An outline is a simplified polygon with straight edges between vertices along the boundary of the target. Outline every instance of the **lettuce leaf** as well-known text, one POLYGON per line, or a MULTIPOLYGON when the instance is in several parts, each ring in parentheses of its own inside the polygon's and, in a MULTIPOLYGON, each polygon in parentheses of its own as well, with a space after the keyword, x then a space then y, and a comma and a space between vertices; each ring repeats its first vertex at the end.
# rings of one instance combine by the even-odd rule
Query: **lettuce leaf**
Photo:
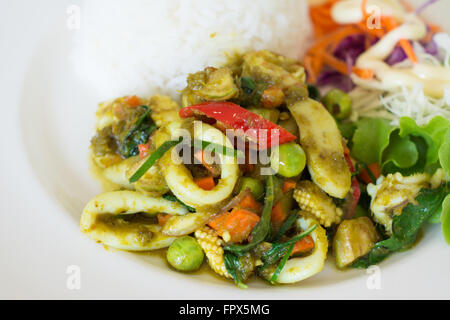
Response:
POLYGON ((439 160, 440 164, 448 176, 450 176, 450 129, 448 129, 445 135, 444 140, 439 149, 439 160))
POLYGON ((398 129, 391 133, 390 140, 388 147, 384 150, 383 155, 383 166, 390 162, 392 162, 396 167, 401 168, 407 168, 411 167, 417 163, 419 157, 419 153, 414 142, 410 140, 408 136, 404 137, 400 137, 398 129))
POLYGON ((356 123, 357 127, 352 138, 353 146, 351 151, 353 156, 357 159, 367 164, 376 163, 382 163, 382 154, 383 152, 389 144, 391 131, 395 130, 395 127, 389 124, 389 120, 378 118, 363 118, 356 123))
POLYGON ((423 138, 428 146, 426 157, 426 166, 430 165, 437 162, 439 158, 438 153, 441 145, 444 139, 446 133, 450 127, 450 121, 441 116, 436 116, 426 125, 421 127, 417 125, 413 119, 409 117, 403 117, 399 119, 400 136, 403 137, 410 135, 423 138))
POLYGON ((444 200, 442 206, 442 213, 441 217, 442 225, 442 231, 445 239, 448 244, 450 245, 450 194, 448 194, 444 200))
POLYGON ((358 160, 367 164, 376 163, 380 164, 383 174, 398 172, 407 175, 419 172, 426 172, 433 173, 438 167, 442 166, 448 175, 450 172, 450 121, 441 116, 435 116, 426 126, 418 126, 412 118, 406 117, 399 118, 399 127, 391 126, 388 120, 379 118, 365 118, 356 122, 356 127, 352 139, 352 155, 358 160))

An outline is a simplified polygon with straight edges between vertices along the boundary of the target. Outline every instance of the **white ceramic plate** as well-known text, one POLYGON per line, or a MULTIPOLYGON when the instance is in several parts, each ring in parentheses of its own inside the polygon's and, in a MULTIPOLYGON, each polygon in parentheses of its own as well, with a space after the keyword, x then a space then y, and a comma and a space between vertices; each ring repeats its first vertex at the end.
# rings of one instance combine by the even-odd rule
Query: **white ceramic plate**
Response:
MULTIPOLYGON (((98 184, 89 174, 87 156, 89 140, 93 132, 93 121, 97 103, 90 90, 74 76, 68 58, 72 33, 66 26, 67 8, 77 1, 21 1, 2 2, 0 14, 0 55, 1 59, 0 86, 2 94, 0 125, 1 156, 0 161, 0 298, 75 298, 218 299, 259 299, 376 298, 450 298, 450 248, 445 244, 438 226, 427 227, 424 238, 413 250, 392 256, 380 266, 380 288, 374 288, 373 275, 363 270, 336 271, 330 262, 322 273, 296 285, 272 287, 258 280, 251 281, 249 290, 239 290, 229 281, 223 281, 209 274, 186 275, 171 271, 160 258, 107 250, 82 235, 78 228, 79 217, 85 203, 100 191, 98 184), (79 269, 80 289, 72 280, 79 269)), ((448 1, 442 1, 426 11, 434 22, 445 24, 450 9, 448 1)))

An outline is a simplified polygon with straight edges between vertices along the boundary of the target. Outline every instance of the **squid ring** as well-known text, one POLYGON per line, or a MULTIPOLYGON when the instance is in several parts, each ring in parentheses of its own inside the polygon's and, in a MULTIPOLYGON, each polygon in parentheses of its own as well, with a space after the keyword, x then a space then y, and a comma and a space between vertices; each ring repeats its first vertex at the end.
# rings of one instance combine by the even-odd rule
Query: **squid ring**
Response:
POLYGON ((277 282, 280 283, 295 283, 310 277, 319 272, 322 271, 327 254, 328 246, 328 242, 325 231, 317 222, 312 219, 308 219, 301 217, 297 220, 297 224, 301 229, 305 230, 315 224, 317 225, 316 229, 310 234, 314 241, 315 245, 312 253, 308 256, 289 259, 286 263, 278 277, 277 282))
MULTIPOLYGON (((176 159, 177 155, 172 152, 167 152, 160 160, 159 165, 168 186, 175 196, 184 203, 195 208, 215 205, 229 197, 233 190, 239 175, 239 171, 236 159, 232 156, 216 153, 220 160, 221 168, 221 175, 218 184, 212 189, 208 191, 201 188, 194 182, 191 173, 185 165, 176 159)), ((232 148, 233 146, 226 136, 219 130, 209 125, 200 122, 198 126, 194 125, 194 138, 200 140, 206 141, 232 148)), ((175 134, 172 129, 172 136, 175 134)))
POLYGON ((81 231, 93 239, 108 246, 124 250, 140 251, 153 250, 169 246, 176 238, 168 236, 161 233, 161 228, 159 225, 136 222, 128 222, 122 219, 118 219, 116 215, 129 215, 141 212, 149 214, 155 214, 159 212, 163 212, 174 215, 182 215, 187 213, 187 209, 179 203, 160 198, 152 198, 133 191, 114 191, 101 194, 92 199, 84 208, 80 223, 80 227, 81 231))

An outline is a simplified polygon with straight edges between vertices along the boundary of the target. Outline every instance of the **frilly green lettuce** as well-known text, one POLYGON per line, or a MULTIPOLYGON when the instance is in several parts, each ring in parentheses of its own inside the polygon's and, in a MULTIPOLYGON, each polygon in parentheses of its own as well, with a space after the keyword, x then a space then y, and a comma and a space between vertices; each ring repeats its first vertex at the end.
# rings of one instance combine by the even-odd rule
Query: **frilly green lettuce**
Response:
POLYGON ((403 117, 399 119, 399 126, 394 126, 389 123, 389 120, 378 118, 365 118, 356 122, 356 129, 351 140, 352 144, 351 150, 354 157, 358 160, 367 163, 365 164, 379 163, 384 174, 394 172, 400 172, 403 174, 409 174, 426 171, 431 172, 435 171, 438 167, 442 167, 447 174, 450 175, 450 121, 441 116, 435 116, 426 126, 418 126, 412 117, 403 117))

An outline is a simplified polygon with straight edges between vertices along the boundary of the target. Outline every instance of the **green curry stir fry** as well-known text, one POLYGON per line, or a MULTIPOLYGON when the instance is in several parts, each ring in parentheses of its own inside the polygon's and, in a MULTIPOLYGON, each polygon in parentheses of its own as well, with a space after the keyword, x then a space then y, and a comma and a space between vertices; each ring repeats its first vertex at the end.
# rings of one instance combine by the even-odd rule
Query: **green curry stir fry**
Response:
POLYGON ((441 222, 446 239, 450 241, 449 189, 450 127, 448 118, 436 117, 426 126, 419 126, 410 118, 401 118, 398 126, 383 118, 362 118, 352 122, 352 100, 344 91, 334 88, 322 94, 316 87, 306 84, 304 67, 298 62, 268 51, 252 51, 237 57, 222 67, 208 67, 189 76, 178 102, 167 96, 157 95, 147 99, 134 96, 123 97, 100 104, 97 114, 96 134, 91 141, 91 156, 95 166, 110 184, 110 189, 90 200, 83 212, 80 225, 83 233, 106 246, 133 251, 166 250, 167 261, 173 269, 183 272, 195 271, 205 262, 216 273, 244 288, 248 279, 255 274, 272 284, 295 283, 320 273, 328 256, 340 268, 354 267, 363 268, 380 262, 395 252, 409 248, 417 241, 419 230, 427 223, 441 222))

